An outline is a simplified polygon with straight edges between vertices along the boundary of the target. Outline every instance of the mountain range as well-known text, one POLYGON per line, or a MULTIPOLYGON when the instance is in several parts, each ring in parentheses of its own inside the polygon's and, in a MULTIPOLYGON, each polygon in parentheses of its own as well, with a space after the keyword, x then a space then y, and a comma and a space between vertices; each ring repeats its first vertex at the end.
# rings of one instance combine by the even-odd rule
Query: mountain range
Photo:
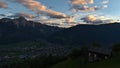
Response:
POLYGON ((85 25, 81 24, 73 27, 67 28, 62 28, 50 26, 43 24, 37 22, 31 21, 26 20, 24 17, 21 17, 13 19, 5 18, 0 19, 0 43, 11 43, 23 41, 34 40, 38 39, 45 40, 52 43, 63 45, 90 45, 94 43, 97 43, 107 45, 111 45, 115 44, 120 43, 120 24, 118 23, 107 24, 95 25, 91 25, 83 24, 85 25))
POLYGON ((6 18, 0 19, 0 43, 11 43, 23 41, 32 40, 40 39, 44 39, 49 36, 55 32, 56 32, 62 29, 63 28, 53 27, 49 26, 41 24, 41 23, 31 21, 27 21, 24 17, 21 17, 13 19, 6 18))
POLYGON ((105 45, 109 46, 107 45, 112 45, 120 43, 120 24, 118 23, 111 23, 113 24, 109 24, 93 25, 77 25, 77 26, 62 30, 62 31, 55 33, 51 36, 49 37, 53 39, 51 40, 52 39, 48 39, 52 42, 56 43, 56 42, 60 44, 69 45, 91 45, 95 43, 102 44, 100 45, 105 45))

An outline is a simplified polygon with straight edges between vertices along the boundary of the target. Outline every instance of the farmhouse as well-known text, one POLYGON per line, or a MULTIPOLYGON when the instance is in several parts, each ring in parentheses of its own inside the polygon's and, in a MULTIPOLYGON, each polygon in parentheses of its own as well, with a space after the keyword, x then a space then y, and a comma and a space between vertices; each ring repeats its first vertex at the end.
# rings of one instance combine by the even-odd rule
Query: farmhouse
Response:
POLYGON ((89 48, 88 49, 88 58, 89 62, 92 62, 104 60, 111 58, 112 54, 112 49, 100 48, 95 47, 91 47, 89 48))

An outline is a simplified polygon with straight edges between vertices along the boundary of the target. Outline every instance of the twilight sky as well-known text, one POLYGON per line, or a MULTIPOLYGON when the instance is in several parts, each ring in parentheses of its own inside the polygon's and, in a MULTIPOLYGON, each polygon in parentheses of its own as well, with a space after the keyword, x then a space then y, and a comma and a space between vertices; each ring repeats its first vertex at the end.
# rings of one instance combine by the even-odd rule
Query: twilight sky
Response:
POLYGON ((120 10, 119 8, 120 4, 120 0, 0 0, 0 18, 7 17, 15 18, 16 17, 23 16, 30 20, 38 21, 44 24, 52 25, 62 27, 68 27, 73 26, 79 24, 95 24, 112 23, 118 21, 120 17, 120 10))

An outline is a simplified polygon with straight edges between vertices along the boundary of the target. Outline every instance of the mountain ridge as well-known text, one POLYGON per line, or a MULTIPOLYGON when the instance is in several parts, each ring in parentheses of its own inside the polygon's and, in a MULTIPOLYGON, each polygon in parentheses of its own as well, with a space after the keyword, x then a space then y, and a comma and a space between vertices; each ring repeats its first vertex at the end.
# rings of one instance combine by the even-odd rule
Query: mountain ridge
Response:
POLYGON ((12 43, 22 41, 32 40, 39 39, 43 39, 52 34, 55 32, 56 32, 62 29, 62 28, 48 26, 43 24, 31 21, 27 21, 24 17, 20 17, 18 18, 12 19, 6 18, 4 18, 0 19, 0 43, 9 43, 14 42, 12 43))
POLYGON ((99 25, 94 25, 82 24, 68 28, 62 28, 50 26, 43 24, 37 22, 31 21, 26 20, 24 17, 18 17, 20 18, 12 19, 6 18, 0 19, 0 43, 11 43, 23 41, 34 40, 40 39, 42 40, 46 40, 47 42, 63 45, 75 45, 73 46, 79 45, 77 46, 82 45, 92 45, 93 43, 97 43, 107 45, 111 45, 115 44, 120 43, 120 23, 103 24, 99 25))
POLYGON ((68 29, 65 29, 62 31, 58 33, 54 34, 53 33, 52 40, 50 40, 50 41, 55 43, 56 42, 60 44, 62 43, 64 45, 69 45, 67 44, 72 45, 93 45, 91 44, 96 43, 104 45, 113 45, 119 43, 120 43, 120 24, 118 23, 112 23, 114 24, 109 24, 93 25, 79 25, 72 27, 68 29), (54 42, 54 40, 58 40, 56 41, 54 42))

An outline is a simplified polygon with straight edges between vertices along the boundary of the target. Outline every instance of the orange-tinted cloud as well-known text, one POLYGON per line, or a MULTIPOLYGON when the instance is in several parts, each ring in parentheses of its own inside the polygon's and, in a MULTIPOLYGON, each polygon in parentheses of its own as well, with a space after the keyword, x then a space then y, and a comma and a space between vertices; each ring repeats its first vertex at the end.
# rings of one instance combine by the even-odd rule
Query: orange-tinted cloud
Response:
POLYGON ((36 17, 34 15, 23 12, 18 13, 14 14, 19 17, 20 16, 26 17, 27 18, 31 18, 29 19, 34 18, 36 17))
POLYGON ((117 22, 117 21, 106 16, 97 16, 93 15, 89 15, 80 19, 83 20, 85 23, 86 21, 86 25, 87 23, 96 24, 102 24, 109 23, 113 23, 117 22))
POLYGON ((90 15, 86 18, 88 18, 88 20, 92 21, 96 21, 96 17, 94 15, 90 15))
POLYGON ((99 3, 96 3, 95 0, 70 0, 70 5, 71 3, 72 7, 71 9, 77 12, 80 11, 88 12, 91 11, 95 11, 101 9, 107 8, 108 7, 107 4, 109 1, 110 0, 104 0, 99 3))
POLYGON ((74 5, 81 5, 79 4, 83 5, 88 4, 93 4, 94 2, 94 0, 71 0, 71 3, 74 5))
POLYGON ((90 22, 95 22, 97 20, 95 16, 93 15, 89 15, 81 19, 85 21, 83 22, 92 23, 90 22))
POLYGON ((7 8, 8 6, 9 5, 5 2, 1 0, 0 1, 0 8, 7 8))
POLYGON ((29 9, 39 14, 44 14, 53 18, 63 18, 67 17, 67 15, 63 13, 59 12, 49 9, 44 5, 39 2, 40 1, 32 0, 14 0, 14 1, 22 4, 29 9))
POLYGON ((17 17, 21 17, 19 16, 25 17, 29 19, 32 19, 36 17, 32 14, 30 14, 23 12, 19 12, 21 13, 14 13, 8 16, 9 17, 13 17, 11 18, 17 17))

